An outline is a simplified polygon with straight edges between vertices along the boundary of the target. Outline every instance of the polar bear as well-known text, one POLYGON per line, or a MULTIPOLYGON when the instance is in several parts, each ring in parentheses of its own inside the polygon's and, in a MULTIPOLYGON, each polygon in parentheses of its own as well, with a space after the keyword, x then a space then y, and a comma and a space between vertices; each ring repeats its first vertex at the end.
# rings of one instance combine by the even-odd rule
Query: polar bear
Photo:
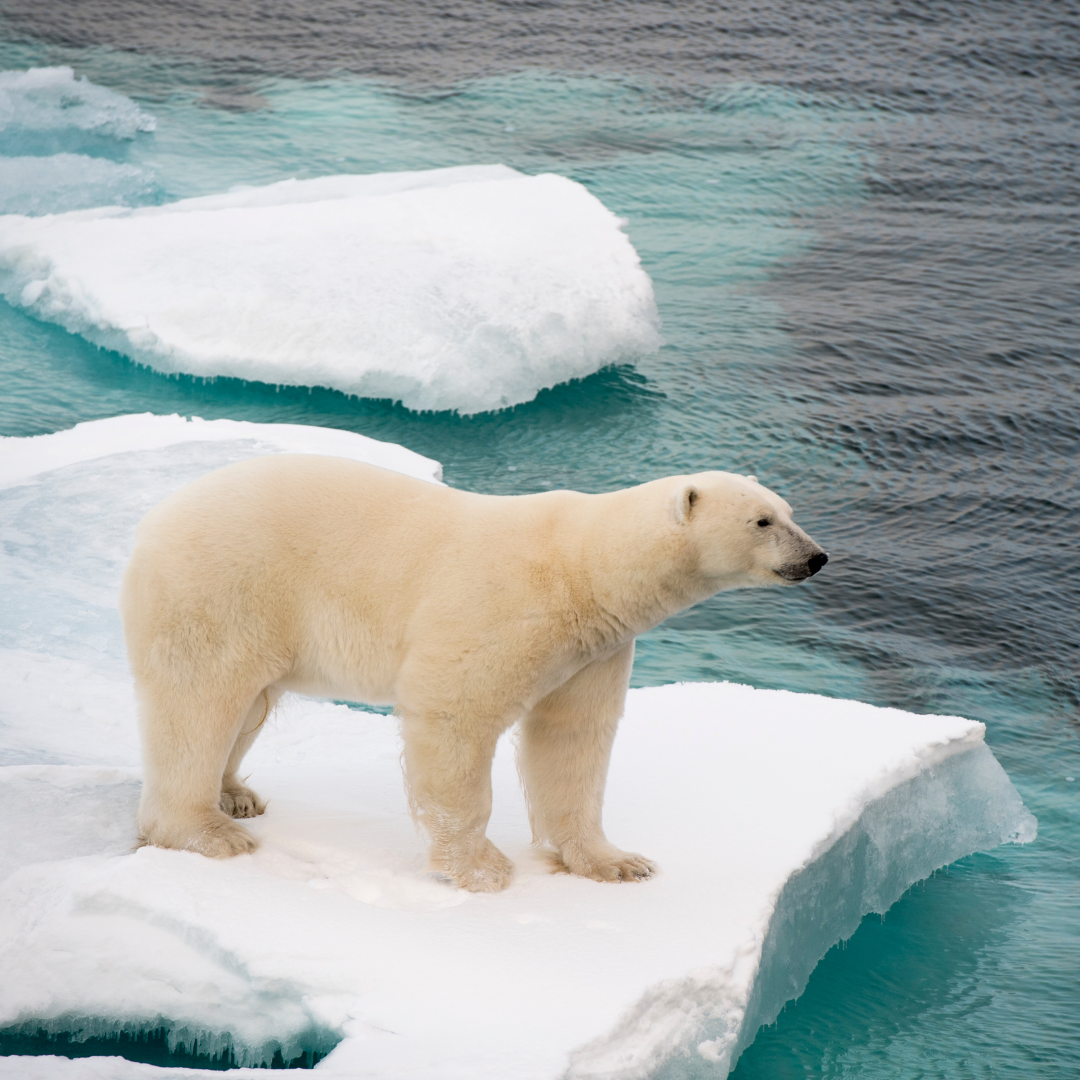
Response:
POLYGON ((467 890, 496 891, 510 883, 513 865, 485 836, 491 805, 491 763, 499 735, 520 724, 519 765, 536 841, 548 842, 554 867, 596 880, 627 881, 649 877, 655 865, 608 842, 600 820, 610 751, 624 704, 637 635, 722 589, 801 582, 823 567, 828 555, 792 521, 790 505, 750 477, 716 471, 666 478, 604 495, 559 491, 508 497, 468 493, 342 458, 281 454, 247 460, 204 476, 161 503, 141 522, 121 590, 121 611, 140 712, 145 782, 138 817, 141 842, 224 858, 255 849, 253 834, 233 820, 263 813, 264 803, 237 778, 241 761, 282 691, 392 705, 401 722, 405 779, 413 813, 430 837, 430 868, 467 890))

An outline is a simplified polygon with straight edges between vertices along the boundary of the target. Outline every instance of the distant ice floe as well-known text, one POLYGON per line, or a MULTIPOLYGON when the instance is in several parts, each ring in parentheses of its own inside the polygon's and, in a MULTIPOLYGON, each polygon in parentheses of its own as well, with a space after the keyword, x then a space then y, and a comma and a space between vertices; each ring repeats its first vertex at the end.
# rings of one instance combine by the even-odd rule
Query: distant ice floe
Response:
POLYGON ((18 71, 0 71, 0 146, 17 137, 39 137, 43 135, 80 132, 110 139, 132 140, 139 132, 154 131, 155 120, 124 95, 92 83, 85 77, 76 79, 71 67, 59 66, 18 71))
MULTIPOLYGON (((88 1036, 165 1027, 173 1042, 232 1052, 244 1064, 334 1047, 318 1068, 327 1076, 491 1080, 641 1080, 667 1068, 725 1074, 760 1027, 800 992, 819 958, 869 911, 884 911, 914 882, 962 855, 1035 836, 1035 823, 972 721, 729 684, 687 684, 632 691, 614 750, 604 820, 612 841, 654 857, 662 873, 647 883, 619 886, 548 874, 534 849, 507 739, 496 754, 491 838, 518 864, 514 885, 496 897, 467 894, 424 876, 424 844, 407 817, 394 719, 290 697, 270 720, 245 765, 270 808, 251 825, 263 842, 257 854, 220 862, 189 853, 144 849, 129 855, 139 778, 134 702, 120 642, 114 595, 138 519, 149 506, 201 472, 255 453, 303 450, 343 454, 437 481, 438 465, 398 447, 324 429, 143 416, 88 423, 58 435, 0 440, 0 686, 0 1030, 81 1032, 88 1036)), ((120 1059, 0 1058, 0 1076, 131 1078, 172 1074, 120 1059)))
POLYGON ((133 210, 113 206, 40 218, 0 216, 0 292, 13 304, 163 372, 234 377, 285 385, 318 385, 361 396, 399 400, 409 408, 473 413, 523 403, 549 387, 657 349, 661 339, 652 285, 617 217, 581 185, 556 175, 526 176, 503 165, 297 180, 133 210))
POLYGON ((75 76, 69 66, 0 72, 0 174, 0 214, 42 215, 106 205, 133 205, 154 200, 159 192, 151 169, 110 159, 123 152, 138 134, 154 131, 156 121, 127 97, 75 76))

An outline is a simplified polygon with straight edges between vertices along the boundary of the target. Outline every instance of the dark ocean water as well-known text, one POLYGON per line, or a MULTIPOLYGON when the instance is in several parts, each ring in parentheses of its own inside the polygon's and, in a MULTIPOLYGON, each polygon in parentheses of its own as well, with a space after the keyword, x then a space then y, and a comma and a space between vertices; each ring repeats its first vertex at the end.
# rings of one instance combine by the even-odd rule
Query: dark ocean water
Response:
MULTIPOLYGON (((794 503, 801 523, 831 551, 828 570, 801 591, 726 595, 670 621, 641 641, 635 683, 721 678, 983 719, 990 743, 1041 824, 1037 842, 964 860, 926 882, 824 959, 802 997, 742 1055, 736 1077, 1080 1077, 1080 782, 1080 727, 1077 443, 1080 438, 1080 171, 1080 6, 1068 3, 361 3, 0 0, 0 68, 65 63, 157 116, 157 132, 88 151, 152 171, 151 202, 295 176, 499 161, 528 172, 556 171, 582 182, 620 215, 655 284, 667 343, 658 355, 548 392, 514 410, 464 419, 308 390, 161 376, 0 304, 0 434, 52 432, 84 419, 142 410, 339 426, 401 443, 443 461, 449 483, 503 494, 563 485, 598 491, 673 472, 711 467, 751 471, 794 503)), ((43 155, 67 148, 29 142, 0 152, 43 155)))

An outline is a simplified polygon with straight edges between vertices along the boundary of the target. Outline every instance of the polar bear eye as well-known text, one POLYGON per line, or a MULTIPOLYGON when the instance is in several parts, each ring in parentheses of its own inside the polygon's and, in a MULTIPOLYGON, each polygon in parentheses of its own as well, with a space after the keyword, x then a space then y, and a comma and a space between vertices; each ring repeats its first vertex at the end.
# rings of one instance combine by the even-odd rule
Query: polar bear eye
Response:
POLYGON ((771 519, 763 517, 756 522, 759 527, 768 527, 771 523, 771 519))

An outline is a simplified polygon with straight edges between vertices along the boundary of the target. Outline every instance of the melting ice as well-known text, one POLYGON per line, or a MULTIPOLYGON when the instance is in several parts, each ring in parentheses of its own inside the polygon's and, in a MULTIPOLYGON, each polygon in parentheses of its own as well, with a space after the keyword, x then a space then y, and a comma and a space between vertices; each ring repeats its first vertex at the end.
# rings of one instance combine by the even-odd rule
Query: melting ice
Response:
MULTIPOLYGON (((651 882, 621 887, 548 874, 533 849, 507 742, 496 755, 491 836, 518 864, 514 885, 499 896, 467 895, 424 876, 423 843, 407 817, 394 719, 327 703, 288 699, 247 758, 252 783, 271 803, 253 826, 263 843, 256 854, 222 862, 156 848, 129 853, 139 778, 133 693, 123 660, 114 595, 137 521, 149 506, 198 474, 255 453, 313 451, 367 460, 438 482, 438 464, 398 447, 319 428, 143 416, 92 422, 55 435, 0 441, 0 686, 0 971, 0 1029, 75 1031, 90 1035, 168 1025, 176 1040, 197 1037, 205 1048, 231 1047, 243 1063, 341 1041, 319 1067, 327 1075, 423 1078, 642 1078, 687 1066, 723 1077, 756 1030, 801 990, 818 959, 869 911, 885 911, 911 883, 969 852, 1034 837, 1035 823, 983 740, 983 725, 957 717, 923 716, 815 696, 721 684, 680 685, 632 691, 614 752, 604 820, 613 841, 654 857, 663 872, 651 882)), ((85 1063, 58 1058, 0 1058, 0 1076, 85 1076, 85 1063)), ((95 1077, 160 1076, 151 1068, 112 1058, 95 1060, 95 1077)))
POLYGON ((35 68, 24 72, 10 71, 0 72, 0 147, 6 149, 13 140, 22 139, 53 149, 73 149, 72 142, 90 135, 113 139, 133 139, 137 133, 155 130, 155 121, 125 96, 93 84, 85 77, 76 79, 70 66, 35 68))
POLYGON ((77 78, 69 66, 0 72, 0 182, 0 213, 36 215, 103 205, 131 205, 152 199, 158 187, 150 169, 111 160, 109 155, 142 132, 153 132, 156 121, 125 96, 77 78))

